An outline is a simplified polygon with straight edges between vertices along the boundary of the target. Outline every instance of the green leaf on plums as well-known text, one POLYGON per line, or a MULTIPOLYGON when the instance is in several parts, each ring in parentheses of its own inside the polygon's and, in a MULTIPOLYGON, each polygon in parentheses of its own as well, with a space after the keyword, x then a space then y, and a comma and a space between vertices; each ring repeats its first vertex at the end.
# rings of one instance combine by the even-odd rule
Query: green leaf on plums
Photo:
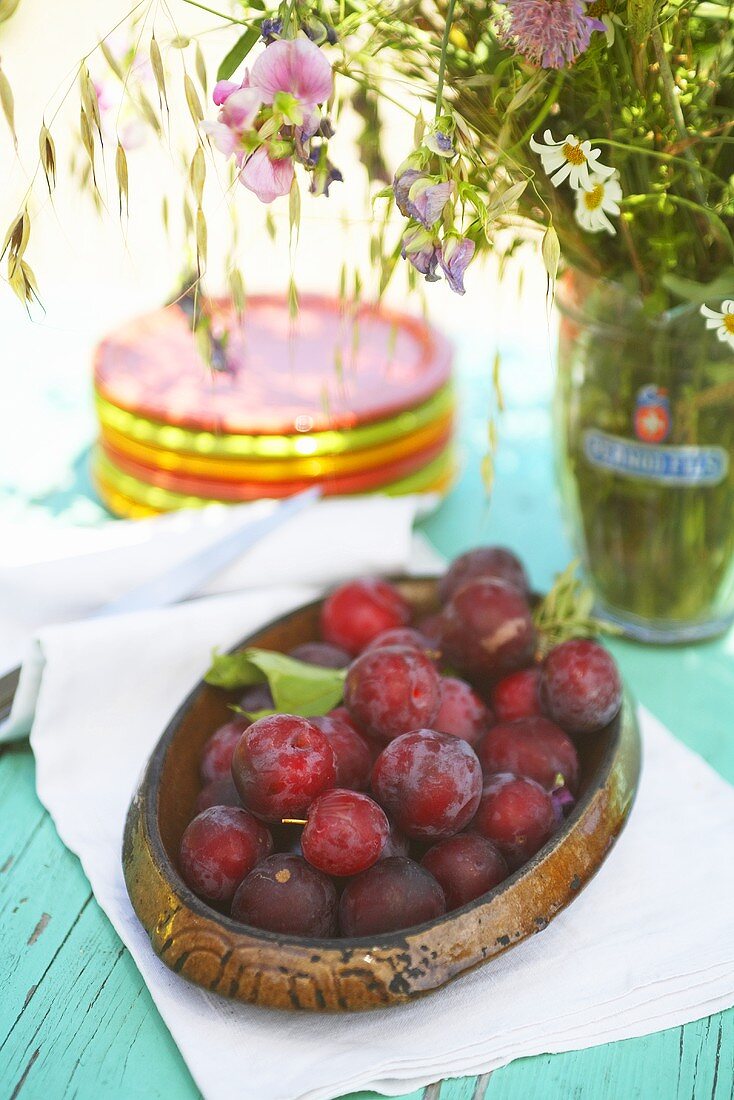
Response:
POLYGON ((592 591, 577 577, 578 561, 572 561, 564 571, 558 575, 551 589, 534 610, 533 619, 539 638, 540 653, 544 655, 555 646, 569 639, 582 637, 593 638, 602 633, 617 634, 622 632, 611 624, 599 620, 593 616, 594 597, 592 591))
POLYGON ((300 661, 277 652, 256 648, 249 648, 230 654, 214 653, 211 666, 204 678, 208 684, 229 690, 244 688, 268 682, 275 704, 275 712, 299 715, 304 717, 325 715, 342 701, 346 670, 325 668, 300 661))
POLYGON ((272 709, 263 709, 254 711, 250 711, 236 705, 231 705, 229 709, 238 715, 247 718, 250 722, 254 722, 260 719, 260 718, 270 716, 279 712, 272 709))

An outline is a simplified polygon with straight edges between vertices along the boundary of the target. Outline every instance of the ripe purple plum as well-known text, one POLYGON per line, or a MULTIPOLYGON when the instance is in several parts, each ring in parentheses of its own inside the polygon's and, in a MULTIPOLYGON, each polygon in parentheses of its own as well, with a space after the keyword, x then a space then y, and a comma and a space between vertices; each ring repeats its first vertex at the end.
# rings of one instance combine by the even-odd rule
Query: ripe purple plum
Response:
POLYGON ((442 888, 430 872, 413 861, 403 857, 391 857, 380 861, 348 883, 342 894, 339 907, 339 924, 343 936, 372 936, 414 926, 434 919, 446 913, 446 903, 442 888))
POLYGON ((504 856, 510 869, 514 870, 533 856, 548 840, 558 824, 550 793, 534 780, 505 773, 492 776, 485 785, 476 815, 471 825, 472 830, 492 841, 504 856))
POLYGON ((381 632, 366 648, 365 651, 394 646, 400 646, 414 649, 427 654, 433 658, 436 649, 429 638, 413 627, 400 627, 381 632))
POLYGON ((517 719, 543 715, 539 694, 540 674, 540 666, 532 666, 507 675, 493 686, 491 697, 491 702, 497 721, 502 722, 513 721, 517 719))
POLYGON ((310 864, 326 874, 339 877, 350 876, 360 873, 377 862, 389 838, 390 826, 383 809, 367 795, 347 789, 334 789, 319 796, 311 805, 301 841, 303 854, 310 864))
POLYGON ((232 763, 233 779, 244 805, 259 818, 271 822, 301 815, 317 795, 334 786, 336 779, 336 761, 334 752, 325 734, 309 720, 298 716, 278 714, 262 718, 251 725, 237 744, 232 763))
POLYGON ((217 729, 205 743, 202 753, 200 768, 202 782, 207 783, 214 780, 225 778, 231 774, 231 766, 235 748, 245 729, 251 725, 251 721, 243 716, 235 718, 217 729))
POLYGON ((315 666, 332 669, 340 669, 346 667, 351 662, 351 656, 344 648, 325 642, 314 641, 300 644, 289 652, 290 657, 315 666))
POLYGON ((443 649, 447 660, 475 683, 490 684, 531 663, 536 643, 535 632, 529 605, 518 589, 502 580, 486 578, 469 582, 458 590, 444 608, 444 622, 443 649))
POLYGON ((577 751, 569 736, 549 719, 542 717, 530 717, 496 725, 488 733, 477 751, 485 776, 507 772, 533 779, 550 792, 560 786, 565 786, 573 793, 578 787, 579 763, 577 751))
POLYGON ((323 717, 315 717, 309 720, 322 731, 327 738, 335 755, 336 765, 336 787, 363 790, 368 788, 373 759, 373 752, 369 744, 356 730, 351 722, 333 712, 323 717))
POLYGON ((446 603, 462 586, 474 580, 488 578, 501 580, 513 585, 525 598, 529 593, 529 585, 526 573, 521 561, 512 551, 500 546, 477 547, 458 556, 452 563, 439 584, 439 597, 442 603, 446 603))
POLYGON ((549 652, 542 666, 540 686, 540 694, 542 705, 551 718, 571 734, 588 734, 603 728, 615 717, 621 707, 623 690, 620 675, 613 657, 604 647, 589 639, 573 639, 560 644, 549 652))
POLYGON ((231 775, 230 774, 219 779, 212 780, 204 785, 198 794, 195 805, 195 810, 197 814, 213 806, 232 806, 241 807, 242 803, 231 775))
POLYGON ((270 689, 268 683, 263 683, 251 687, 246 690, 239 701, 239 705, 242 710, 249 714, 256 714, 264 710, 275 710, 275 705, 274 700, 270 689))
POLYGON ((262 861, 239 885, 232 901, 231 914, 234 919, 254 927, 277 933, 315 937, 332 936, 336 929, 337 905, 336 889, 328 877, 313 867, 299 855, 288 853, 277 853, 262 861))
POLYGON ((488 839, 475 833, 463 833, 441 841, 426 852, 420 864, 432 873, 443 889, 448 910, 453 910, 486 893, 506 878, 509 872, 506 861, 496 846, 488 839))
POLYGON ((392 628, 405 626, 410 622, 411 610, 409 604, 395 587, 386 581, 374 577, 352 581, 342 585, 329 595, 323 603, 321 613, 321 628, 323 638, 331 644, 341 647, 353 655, 360 653, 379 633, 392 628))
POLYGON ((401 735, 389 744, 375 762, 372 775, 372 789, 378 801, 385 809, 400 831, 412 838, 443 838, 458 832, 470 822, 478 807, 482 789, 482 775, 479 761, 470 744, 458 738, 426 728, 401 735))
POLYGON ((218 805, 205 810, 194 818, 185 830, 180 844, 179 863, 183 878, 192 890, 200 897, 210 901, 225 902, 232 898, 239 883, 254 867, 272 851, 272 839, 267 829, 251 814, 241 808, 218 805))
POLYGON ((386 743, 406 731, 430 725, 438 712, 440 702, 439 677, 431 661, 424 653, 405 647, 388 647, 365 652, 353 662, 347 674, 344 697, 347 708, 359 727, 369 735, 386 743))
POLYGON ((443 676, 440 681, 440 708, 431 726, 437 731, 461 738, 476 747, 493 722, 493 714, 468 684, 460 679, 443 676))
POLYGON ((432 649, 440 650, 443 630, 443 617, 441 612, 433 612, 421 618, 417 623, 416 628, 431 644, 432 649))

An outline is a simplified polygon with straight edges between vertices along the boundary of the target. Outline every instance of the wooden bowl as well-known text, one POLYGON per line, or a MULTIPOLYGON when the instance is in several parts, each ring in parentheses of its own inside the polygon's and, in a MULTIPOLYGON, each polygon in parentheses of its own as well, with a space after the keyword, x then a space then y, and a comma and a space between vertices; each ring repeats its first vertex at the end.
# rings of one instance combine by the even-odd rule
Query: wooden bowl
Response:
MULTIPOLYGON (((186 699, 157 744, 128 813, 123 848, 124 875, 131 901, 159 957, 174 971, 207 989, 244 1002, 280 1008, 340 1011, 389 1006, 438 988, 459 974, 494 957, 546 926, 556 914, 574 899, 603 862, 630 813, 640 770, 640 740, 633 707, 626 698, 621 715, 602 732, 579 743, 581 774, 579 799, 570 817, 534 858, 486 895, 431 922, 402 931, 368 938, 314 939, 270 933, 240 924, 193 895, 176 869, 180 838, 191 817, 199 786, 199 759, 206 738, 232 715, 227 706, 238 696, 200 683, 186 699)), ((294 611, 244 640, 238 648, 254 645, 284 651, 318 636, 319 601, 294 611)), ((421 615, 435 608, 435 580, 399 579, 397 585, 421 615)))

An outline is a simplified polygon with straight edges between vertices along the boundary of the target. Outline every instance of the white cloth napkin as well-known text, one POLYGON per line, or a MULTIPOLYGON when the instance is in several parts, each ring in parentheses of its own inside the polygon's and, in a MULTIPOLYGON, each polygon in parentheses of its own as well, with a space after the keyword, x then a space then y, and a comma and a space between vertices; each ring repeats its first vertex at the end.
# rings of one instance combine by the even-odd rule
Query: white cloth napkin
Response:
MULTIPOLYGON (((219 539, 250 515, 255 520, 274 507, 269 502, 233 507, 214 506, 143 521, 113 522, 98 529, 56 531, 51 549, 32 529, 8 525, 0 530, 0 675, 23 661, 23 674, 10 718, 0 725, 0 742, 29 733, 44 659, 33 637, 39 627, 81 619, 219 539), (46 551, 46 558, 38 560, 39 548, 46 551)), ((396 498, 373 496, 322 500, 266 536, 193 596, 288 584, 291 580, 322 585, 365 573, 389 573, 406 569, 411 562, 430 571, 438 558, 425 541, 413 536, 414 519, 435 504, 435 496, 424 494, 396 498)))
MULTIPOLYGON (((98 900, 131 953, 206 1100, 323 1100, 366 1087, 394 1096, 443 1077, 486 1072, 521 1056, 580 1048, 685 1023, 734 1004, 734 863, 721 858, 722 842, 734 833, 734 790, 643 710, 644 770, 632 817, 601 871, 577 899, 540 934, 438 992, 402 1007, 349 1016, 290 1014, 232 1003, 185 983, 158 961, 129 904, 121 871, 120 848, 126 809, 145 761, 174 709, 205 669, 212 645, 226 646, 270 618, 314 596, 316 586, 280 587, 206 598, 171 609, 49 627, 38 635, 46 664, 31 741, 36 756, 38 793, 55 820, 61 838, 80 858, 98 900)), ((333 555, 346 573, 357 565, 341 545, 333 555)), ((303 556, 293 554, 293 573, 300 571, 303 556)))

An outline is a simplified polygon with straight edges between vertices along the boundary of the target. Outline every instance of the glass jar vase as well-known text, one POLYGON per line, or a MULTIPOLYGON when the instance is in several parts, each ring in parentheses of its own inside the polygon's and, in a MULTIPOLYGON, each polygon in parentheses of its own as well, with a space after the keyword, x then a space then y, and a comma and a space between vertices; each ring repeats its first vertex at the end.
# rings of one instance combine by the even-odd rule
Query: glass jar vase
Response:
POLYGON ((621 626, 626 634, 648 642, 673 643, 702 639, 722 632, 734 619, 734 350, 706 328, 697 303, 651 314, 639 297, 620 286, 570 271, 558 286, 560 330, 554 421, 561 492, 566 518, 597 602, 597 614, 621 626))

